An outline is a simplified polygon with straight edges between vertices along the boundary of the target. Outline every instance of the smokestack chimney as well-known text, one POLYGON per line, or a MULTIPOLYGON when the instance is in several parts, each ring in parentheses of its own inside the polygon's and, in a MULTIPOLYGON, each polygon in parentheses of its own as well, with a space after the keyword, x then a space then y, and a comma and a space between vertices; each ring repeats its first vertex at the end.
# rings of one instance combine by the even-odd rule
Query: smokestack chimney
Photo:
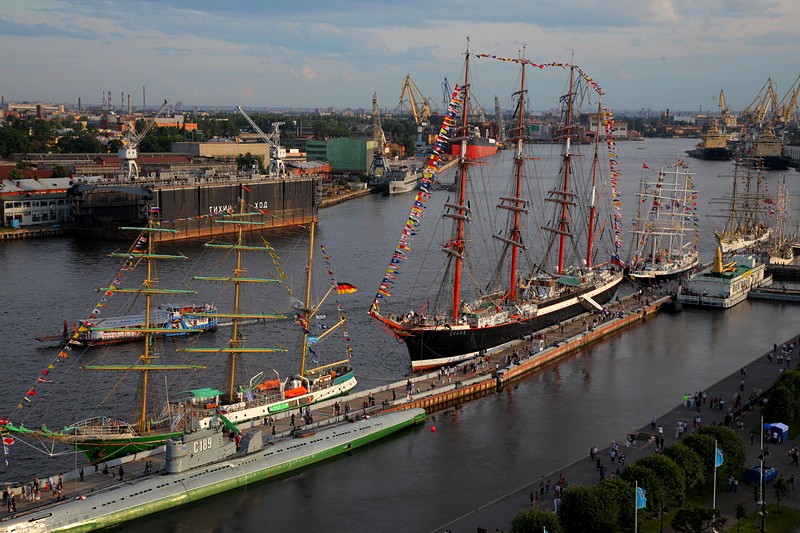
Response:
POLYGON ((127 98, 127 114, 130 115, 131 113, 131 97, 130 93, 128 93, 127 98))
POLYGON ((78 97, 78 108, 79 114, 82 114, 82 106, 81 97, 78 97))
POLYGON ((142 92, 143 98, 143 110, 142 108, 143 114, 146 110, 146 89, 144 85, 143 86, 142 92))

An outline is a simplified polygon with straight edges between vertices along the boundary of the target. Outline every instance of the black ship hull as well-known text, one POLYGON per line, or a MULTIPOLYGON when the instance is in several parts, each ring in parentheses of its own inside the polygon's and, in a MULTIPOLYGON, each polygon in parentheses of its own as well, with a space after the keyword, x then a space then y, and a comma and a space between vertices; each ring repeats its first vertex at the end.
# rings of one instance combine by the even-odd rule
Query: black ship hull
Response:
MULTIPOLYGON (((501 324, 496 326, 464 329, 411 329, 401 336, 410 354, 413 370, 420 371, 454 363, 474 357, 484 350, 488 350, 535 333, 550 326, 579 315, 587 310, 586 305, 574 294, 551 301, 539 308, 539 313, 534 317, 501 324)), ((621 276, 617 281, 592 296, 592 300, 601 305, 608 303, 613 297, 622 280, 621 276)), ((586 294, 592 291, 588 289, 579 294, 586 294)))
POLYGON ((788 158, 781 156, 762 156, 761 159, 765 168, 769 170, 786 170, 789 168, 789 164, 790 160, 788 158))
POLYGON ((74 199, 73 219, 79 232, 119 238, 117 227, 145 225, 151 209, 156 209, 163 228, 176 230, 176 234, 165 234, 164 238, 173 240, 189 238, 203 238, 228 231, 224 224, 212 224, 212 218, 233 212, 238 203, 238 199, 243 193, 250 209, 262 212, 261 221, 267 228, 278 228, 308 223, 317 215, 318 203, 315 177, 263 180, 238 180, 213 182, 197 181, 193 183, 157 185, 122 183, 108 183, 101 185, 77 184, 67 194, 74 199))
POLYGON ((727 148, 699 148, 687 151, 687 154, 691 157, 705 160, 724 161, 732 159, 733 153, 731 149, 727 148))

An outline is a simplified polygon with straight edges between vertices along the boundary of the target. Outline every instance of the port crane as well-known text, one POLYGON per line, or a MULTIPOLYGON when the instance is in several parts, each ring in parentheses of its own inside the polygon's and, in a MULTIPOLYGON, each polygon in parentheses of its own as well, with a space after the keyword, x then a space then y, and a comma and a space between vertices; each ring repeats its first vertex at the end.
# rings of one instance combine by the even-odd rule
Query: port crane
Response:
POLYGON ((423 129, 428 126, 428 122, 432 112, 430 99, 422 96, 419 90, 409 74, 404 78, 398 108, 412 113, 417 129, 417 135, 416 148, 419 149, 425 145, 422 139, 423 129))
POLYGON ((386 142, 386 137, 381 125, 377 91, 373 95, 372 106, 373 128, 373 139, 376 145, 375 150, 368 174, 371 178, 372 185, 377 185, 382 183, 384 176, 390 169, 389 163, 385 156, 386 142))
POLYGON ((759 130, 765 127, 766 123, 770 121, 771 116, 770 111, 774 114, 779 105, 778 97, 775 88, 775 83, 769 78, 751 103, 742 110, 741 116, 748 128, 759 130))
POLYGON ((282 177, 286 175, 285 163, 284 160, 286 156, 286 149, 280 146, 280 126, 286 124, 283 122, 272 123, 273 131, 269 136, 260 129, 260 128, 244 110, 241 106, 237 106, 237 110, 246 120, 251 127, 262 139, 270 148, 270 159, 269 166, 267 171, 269 176, 276 177, 282 177))
POLYGON ((130 128, 122 140, 122 147, 118 152, 118 157, 123 161, 121 169, 127 180, 135 180, 139 178, 139 169, 136 160, 138 156, 138 146, 145 136, 155 124, 157 119, 167 107, 168 101, 165 99, 161 107, 154 116, 145 120, 145 125, 139 133, 135 133, 135 127, 130 128))
POLYGON ((498 141, 502 145, 505 141, 505 127, 504 118, 501 107, 500 100, 496 95, 494 99, 495 103, 495 120, 498 126, 499 134, 498 141))
POLYGON ((800 94, 800 75, 795 80, 792 85, 778 104, 778 107, 776 113, 776 122, 780 123, 782 126, 786 126, 791 122, 797 120, 798 112, 798 97, 800 94))
POLYGON ((727 129, 730 115, 730 110, 726 102, 726 99, 724 94, 724 90, 720 90, 719 98, 720 118, 720 123, 721 121, 723 131, 727 129))

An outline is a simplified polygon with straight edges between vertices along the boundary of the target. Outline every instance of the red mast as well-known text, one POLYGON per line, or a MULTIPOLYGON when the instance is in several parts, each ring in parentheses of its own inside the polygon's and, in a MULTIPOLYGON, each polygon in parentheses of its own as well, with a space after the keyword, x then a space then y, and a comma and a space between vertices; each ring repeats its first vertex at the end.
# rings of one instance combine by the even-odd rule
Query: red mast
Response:
POLYGON ((459 156, 459 184, 457 204, 449 204, 445 206, 453 209, 453 213, 445 213, 445 217, 456 219, 455 234, 445 248, 445 252, 455 258, 454 271, 452 304, 451 315, 454 323, 460 318, 461 286, 461 281, 464 253, 465 224, 469 209, 467 205, 467 172, 468 162, 466 157, 468 136, 469 90, 469 36, 467 42, 467 50, 465 54, 465 77, 462 89, 463 93, 461 135, 460 137, 461 149, 459 156))
POLYGON ((557 233, 559 233, 559 248, 558 255, 557 274, 564 274, 565 240, 569 234, 569 221, 568 217, 569 213, 568 205, 572 203, 570 199, 572 195, 569 191, 570 180, 571 162, 572 113, 573 101, 574 65, 570 65, 569 90, 567 96, 567 104, 565 120, 565 145, 563 157, 564 171, 563 188, 559 191, 555 191, 561 197, 553 200, 561 204, 560 211, 560 215, 557 233))
POLYGON ((525 64, 523 47, 523 55, 521 63, 521 85, 519 93, 517 116, 516 150, 514 159, 515 165, 515 189, 513 198, 500 198, 501 203, 496 207, 512 211, 512 221, 509 233, 507 238, 496 235, 494 237, 511 246, 509 290, 506 299, 510 302, 515 302, 517 298, 518 278, 517 274, 519 250, 523 246, 520 224, 520 216, 526 209, 527 201, 522 198, 522 183, 524 160, 523 152, 524 132, 525 86, 525 64))

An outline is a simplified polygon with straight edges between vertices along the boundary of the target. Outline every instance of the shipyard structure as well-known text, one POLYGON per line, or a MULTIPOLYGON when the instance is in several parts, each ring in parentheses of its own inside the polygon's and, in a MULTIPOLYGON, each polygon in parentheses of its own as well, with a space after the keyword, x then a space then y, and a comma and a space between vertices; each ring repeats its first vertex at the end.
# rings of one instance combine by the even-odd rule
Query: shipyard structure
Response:
POLYGON ((249 206, 261 214, 256 220, 262 223, 258 229, 278 228, 308 223, 316 218, 319 201, 317 195, 319 176, 304 176, 264 179, 258 177, 243 179, 229 176, 190 178, 143 184, 129 183, 81 183, 73 185, 67 192, 73 207, 72 218, 75 230, 80 233, 88 233, 111 237, 118 236, 118 227, 143 225, 148 217, 155 216, 160 220, 162 228, 176 231, 158 236, 162 240, 174 240, 199 237, 204 238, 226 231, 226 224, 212 224, 212 219, 235 211, 240 196, 244 195, 249 206))

